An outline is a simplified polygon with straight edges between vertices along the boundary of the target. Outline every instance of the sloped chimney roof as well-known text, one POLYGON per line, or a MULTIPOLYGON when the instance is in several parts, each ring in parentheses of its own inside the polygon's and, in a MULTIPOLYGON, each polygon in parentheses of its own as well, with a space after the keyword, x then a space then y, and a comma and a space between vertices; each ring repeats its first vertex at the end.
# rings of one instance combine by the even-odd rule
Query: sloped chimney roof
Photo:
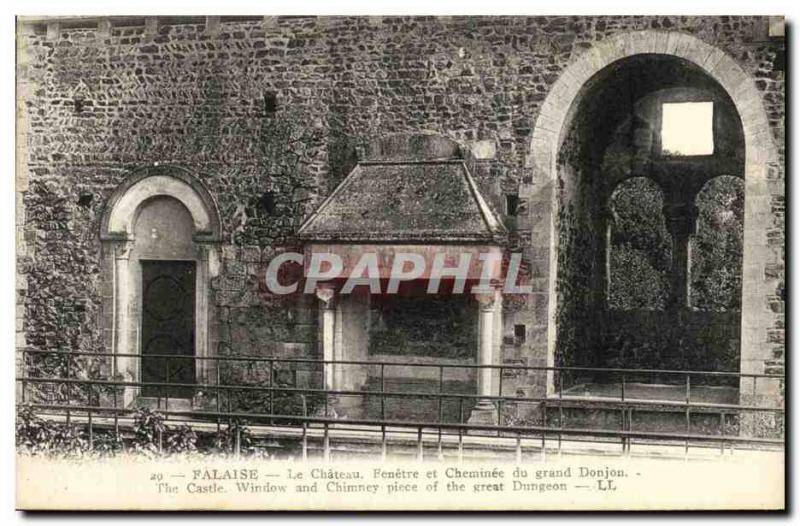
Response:
POLYGON ((359 163, 336 189, 304 223, 298 231, 298 238, 307 241, 342 242, 440 243, 499 243, 505 240, 507 232, 481 195, 463 160, 436 160, 432 161, 376 161, 359 163))

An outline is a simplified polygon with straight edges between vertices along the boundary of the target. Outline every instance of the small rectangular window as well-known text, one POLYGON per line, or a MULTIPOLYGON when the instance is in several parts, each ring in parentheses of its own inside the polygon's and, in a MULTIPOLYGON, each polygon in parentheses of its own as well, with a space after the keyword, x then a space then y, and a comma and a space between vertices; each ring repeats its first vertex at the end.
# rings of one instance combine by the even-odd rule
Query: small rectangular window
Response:
POLYGON ((514 327, 515 344, 519 345, 525 343, 526 339, 526 326, 523 324, 517 324, 514 327))
POLYGON ((710 155, 714 153, 713 121, 713 102, 678 102, 676 103, 664 103, 662 107, 661 140, 662 154, 670 156, 689 156, 710 155))
POLYGON ((269 115, 275 114, 277 110, 277 95, 274 93, 268 92, 263 94, 263 104, 265 113, 269 115))
POLYGON ((506 215, 512 217, 517 215, 518 211, 519 202, 519 198, 517 194, 506 194, 506 215))

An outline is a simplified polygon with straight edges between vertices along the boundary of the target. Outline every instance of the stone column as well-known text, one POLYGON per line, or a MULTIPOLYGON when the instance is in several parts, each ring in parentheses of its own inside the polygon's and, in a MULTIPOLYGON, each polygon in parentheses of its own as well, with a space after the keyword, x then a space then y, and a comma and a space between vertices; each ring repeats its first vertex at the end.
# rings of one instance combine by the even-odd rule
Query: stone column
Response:
MULTIPOLYGON (((211 245, 198 243, 197 248, 198 259, 197 266, 196 300, 195 311, 196 326, 195 345, 195 367, 197 383, 210 385, 216 383, 219 367, 218 360, 211 359, 215 354, 212 342, 216 341, 217 328, 215 323, 215 319, 211 314, 212 305, 210 301, 210 281, 218 272, 218 265, 215 248, 211 245)), ((215 389, 202 390, 197 388, 192 403, 194 408, 201 409, 205 407, 211 407, 212 400, 218 395, 215 389)))
MULTIPOLYGON (((479 304, 478 337, 478 365, 495 365, 498 358, 495 352, 500 334, 498 328, 503 326, 497 321, 501 314, 502 295, 499 288, 490 293, 475 294, 479 304)), ((475 424, 487 424, 496 425, 498 421, 497 405, 488 398, 480 398, 473 409, 468 422, 475 424)), ((478 369, 477 381, 478 395, 482 397, 495 396, 499 393, 494 392, 494 384, 493 380, 496 374, 495 369, 486 367, 478 369)))
MULTIPOLYGON (((329 362, 335 360, 335 334, 336 322, 335 291, 331 288, 321 287, 316 289, 316 295, 319 300, 320 314, 322 358, 325 362, 329 362)), ((326 390, 336 390, 335 373, 335 369, 332 363, 325 363, 323 366, 323 383, 326 390)))
POLYGON ((670 307, 675 310, 680 310, 688 308, 690 304, 690 286, 689 282, 690 258, 690 248, 689 244, 691 235, 695 233, 697 214, 697 207, 692 203, 674 203, 664 206, 664 213, 668 230, 672 238, 672 288, 670 296, 670 307))
MULTIPOLYGON (((134 335, 130 314, 132 303, 130 267, 130 258, 133 242, 127 241, 116 242, 113 246, 114 263, 114 307, 113 332, 114 372, 114 380, 131 381, 139 381, 137 361, 134 356, 119 356, 133 354, 135 350, 134 344, 134 335)), ((122 391, 122 399, 117 398, 117 403, 126 407, 132 403, 138 394, 138 389, 134 387, 125 387, 122 391)))
POLYGON ((604 311, 607 307, 611 292, 611 254, 613 230, 616 220, 613 210, 609 207, 604 207, 600 218, 601 226, 600 232, 602 233, 600 251, 602 259, 602 269, 599 278, 599 285, 596 290, 602 291, 602 299, 604 303, 597 303, 602 306, 604 311))

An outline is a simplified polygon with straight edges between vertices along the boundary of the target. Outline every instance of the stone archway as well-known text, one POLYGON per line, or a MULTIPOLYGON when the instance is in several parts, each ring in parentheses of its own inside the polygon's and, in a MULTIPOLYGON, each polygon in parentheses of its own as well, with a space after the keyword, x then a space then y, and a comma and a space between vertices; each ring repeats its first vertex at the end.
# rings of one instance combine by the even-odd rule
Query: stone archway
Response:
MULTIPOLYGON (((210 281, 218 272, 218 244, 221 238, 221 226, 217 206, 209 193, 197 179, 184 169, 170 166, 153 166, 137 171, 121 184, 107 201, 101 220, 100 236, 105 259, 107 311, 112 314, 106 320, 107 345, 114 355, 111 374, 125 381, 144 381, 142 377, 142 278, 144 266, 155 261, 162 265, 191 262, 191 278, 188 282, 189 306, 193 311, 191 346, 195 372, 192 376, 199 383, 210 383, 215 376, 216 364, 211 360, 196 359, 210 356, 213 326, 210 322, 210 281), (169 252, 159 252, 158 245, 146 235, 135 235, 141 218, 155 214, 163 219, 159 231, 171 230, 183 216, 179 246, 170 244, 169 252), (150 210, 157 202, 171 217, 150 210)), ((127 406, 144 393, 137 387, 127 386, 121 403, 127 406)))
MULTIPOLYGON (((664 54, 684 59, 694 64, 720 84, 733 101, 742 123, 745 147, 745 222, 742 299, 742 342, 740 371, 744 373, 762 373, 768 355, 767 336, 771 321, 766 305, 766 297, 770 294, 764 279, 765 268, 773 256, 767 244, 767 232, 770 227, 770 196, 767 183, 768 165, 780 162, 760 95, 752 80, 733 59, 723 51, 695 37, 685 33, 651 30, 621 34, 602 41, 578 57, 559 77, 543 103, 535 123, 527 165, 532 171, 532 183, 524 188, 521 197, 527 200, 532 238, 531 258, 543 262, 549 273, 547 290, 539 292, 539 302, 547 304, 547 366, 555 365, 557 286, 558 236, 557 159, 561 141, 586 84, 597 73, 618 60, 641 54, 664 54)), ((777 386, 776 382, 759 382, 757 395, 769 397, 777 386)), ((743 401, 746 393, 755 393, 750 381, 743 380, 740 387, 743 401)), ((548 375, 548 392, 552 391, 553 382, 552 375, 548 375)))
POLYGON ((195 227, 195 240, 202 242, 219 242, 221 238, 221 227, 218 210, 214 200, 204 185, 185 169, 180 167, 164 165, 157 165, 139 170, 123 182, 114 192, 108 200, 102 216, 100 237, 102 241, 111 241, 127 239, 132 235, 133 224, 139 207, 145 200, 158 196, 167 196, 175 198, 183 204, 191 214, 195 227))

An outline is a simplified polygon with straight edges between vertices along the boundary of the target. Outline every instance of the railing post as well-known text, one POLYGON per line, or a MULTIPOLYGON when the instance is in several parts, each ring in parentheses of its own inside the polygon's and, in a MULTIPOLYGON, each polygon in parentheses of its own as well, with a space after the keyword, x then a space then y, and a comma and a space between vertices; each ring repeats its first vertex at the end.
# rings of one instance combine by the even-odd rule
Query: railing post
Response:
POLYGON ((690 374, 686 373, 686 400, 687 406, 690 402, 690 374))
POLYGON ((68 408, 66 414, 66 424, 70 426, 71 418, 71 412, 69 408, 71 405, 71 385, 69 381, 70 375, 70 354, 66 352, 66 380, 67 378, 66 387, 67 406, 68 408))
POLYGON ((236 459, 240 459, 241 451, 241 425, 237 424, 235 428, 234 454, 236 459))
POLYGON ((380 392, 381 414, 381 420, 386 420, 385 411, 385 364, 381 362, 380 369, 381 373, 380 374, 380 386, 381 394, 380 392))
POLYGON ((308 453, 307 430, 307 423, 304 419, 302 427, 303 428, 302 437, 302 461, 307 463, 308 457, 308 453))
POLYGON ((444 368, 441 364, 439 367, 439 386, 438 409, 438 425, 437 429, 438 453, 439 459, 443 460, 442 441, 442 434, 443 412, 443 374, 444 368))
MULTIPOLYGON (((115 440, 118 441, 120 440, 119 421, 119 410, 115 401, 114 414, 114 428, 115 440)), ((116 394, 116 388, 115 390, 115 396, 116 394)))
MULTIPOLYGON (((22 358, 22 366, 20 372, 24 378, 28 376, 28 372, 30 368, 28 364, 28 354, 26 348, 21 348, 22 358)), ((26 401, 26 390, 27 382, 24 380, 22 380, 21 385, 21 402, 23 405, 26 401)))
POLYGON ((546 430, 549 426, 547 414, 547 402, 540 402, 541 416, 542 431, 541 444, 541 461, 544 462, 545 460, 546 434, 546 430))
POLYGON ((622 449, 624 455, 625 452, 625 437, 624 433, 626 428, 626 409, 623 404, 620 410, 621 421, 620 422, 620 436, 622 444, 622 449))
POLYGON ((385 462, 387 455, 387 442, 386 429, 385 425, 381 425, 382 442, 381 446, 381 460, 385 462))
MULTIPOLYGON (((504 367, 500 366, 499 370, 498 389, 498 423, 501 427, 503 424, 503 407, 504 403, 503 392, 503 385, 504 367)), ((498 436, 502 436, 500 431, 498 428, 498 436)))
POLYGON ((329 424, 326 420, 324 423, 323 454, 323 458, 324 462, 330 462, 331 456, 330 447, 329 428, 329 424))
POLYGON ((444 367, 441 365, 439 365, 439 385, 438 408, 438 422, 440 425, 439 430, 439 434, 441 437, 441 424, 443 420, 443 375, 444 367))
POLYGON ((541 462, 546 462, 546 430, 544 429, 542 430, 541 451, 541 462))
MULTIPOLYGON (((172 384, 170 376, 170 358, 168 357, 165 361, 166 367, 166 371, 165 382, 167 385, 163 387, 163 392, 165 400, 165 410, 169 412, 169 389, 172 384)), ((165 412, 165 418, 168 418, 168 414, 165 412)))
POLYGON ((89 444, 89 449, 93 451, 94 445, 93 422, 91 409, 87 413, 88 422, 89 444))
MULTIPOLYGON (((632 433, 632 419, 633 407, 629 407, 628 410, 627 430, 632 433)), ((632 438, 629 437, 628 445, 629 453, 632 445, 632 438)))
POLYGON ((558 385, 559 397, 560 399, 562 396, 563 382, 562 371, 561 369, 556 369, 555 372, 558 385))
MULTIPOLYGON (((149 384, 156 383, 156 386, 154 388, 156 393, 157 407, 158 411, 162 409, 161 400, 162 402, 162 395, 163 385, 159 382, 157 377, 155 382, 146 382, 149 384)), ((142 384, 145 384, 144 380, 140 375, 138 379, 142 384)), ((146 385, 141 385, 143 389, 146 385)), ((150 387, 154 387, 151 384, 150 387)), ((141 394, 141 389, 140 392, 141 394)))
POLYGON ((686 421, 686 430, 685 451, 685 455, 688 459, 689 445, 689 437, 691 434, 690 407, 690 376, 687 372, 686 377, 686 411, 685 415, 686 421))
POLYGON ((417 440, 417 457, 418 461, 422 461, 423 459, 423 451, 422 430, 422 426, 418 427, 417 440))
POLYGON ((216 383, 215 387, 216 397, 217 426, 217 432, 219 433, 221 429, 221 383, 220 364, 219 361, 216 365, 216 383))
POLYGON ((269 365, 269 402, 270 424, 274 426, 274 401, 275 386, 274 375, 274 362, 271 358, 268 363, 269 365))
POLYGON ((563 422, 564 418, 563 405, 563 381, 562 372, 559 368, 558 372, 559 388, 558 394, 559 416, 559 430, 557 436, 557 452, 560 458, 561 453, 562 441, 562 434, 560 430, 564 428, 563 422))

